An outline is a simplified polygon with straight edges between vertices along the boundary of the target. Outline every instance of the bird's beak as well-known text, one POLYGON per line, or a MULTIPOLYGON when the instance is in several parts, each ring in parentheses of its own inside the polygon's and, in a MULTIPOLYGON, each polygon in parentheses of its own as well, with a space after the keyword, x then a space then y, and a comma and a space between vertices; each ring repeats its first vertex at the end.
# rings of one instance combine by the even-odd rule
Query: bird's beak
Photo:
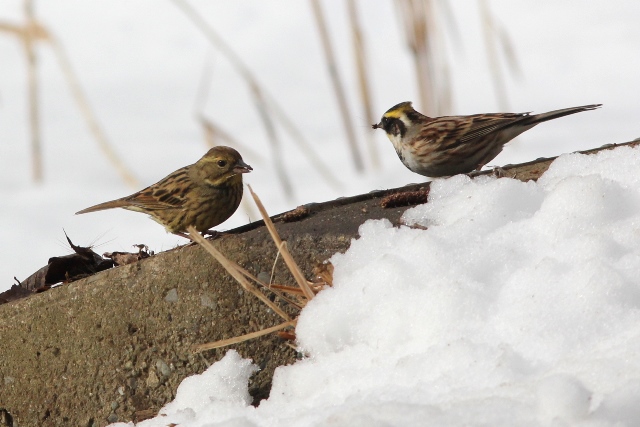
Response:
POLYGON ((239 174, 244 173, 248 173, 252 171, 253 169, 250 165, 246 164, 243 160, 239 160, 236 164, 233 169, 234 172, 239 174))
POLYGON ((378 124, 372 124, 372 128, 375 129, 382 128, 381 123, 376 123, 378 124))

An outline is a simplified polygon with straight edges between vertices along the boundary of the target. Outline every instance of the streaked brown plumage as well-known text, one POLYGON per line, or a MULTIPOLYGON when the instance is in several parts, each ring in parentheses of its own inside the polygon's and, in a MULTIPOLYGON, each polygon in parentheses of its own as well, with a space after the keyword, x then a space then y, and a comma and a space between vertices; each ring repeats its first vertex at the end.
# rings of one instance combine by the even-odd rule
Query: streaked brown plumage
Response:
POLYGON ((472 172, 480 169, 499 154, 506 143, 539 123, 572 114, 599 108, 601 104, 589 105, 569 108, 533 115, 529 113, 493 113, 464 116, 446 116, 435 118, 428 117, 413 109, 410 102, 403 102, 391 108, 383 115, 380 123, 371 125, 374 129, 383 128, 404 165, 415 173, 430 177, 440 177, 472 172))
POLYGON ((240 154, 232 147, 218 146, 211 149, 195 163, 177 170, 153 185, 131 195, 87 208, 76 213, 81 214, 119 207, 148 214, 153 219, 164 226, 167 231, 188 238, 185 229, 191 225, 201 232, 205 232, 227 220, 238 209, 243 193, 242 174, 250 172, 253 168, 244 162, 240 154))

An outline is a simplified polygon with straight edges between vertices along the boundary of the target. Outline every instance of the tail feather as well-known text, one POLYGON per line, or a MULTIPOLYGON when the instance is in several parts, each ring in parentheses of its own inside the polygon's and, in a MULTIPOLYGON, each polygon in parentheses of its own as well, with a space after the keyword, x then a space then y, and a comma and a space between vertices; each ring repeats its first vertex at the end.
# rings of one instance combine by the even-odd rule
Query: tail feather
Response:
POLYGON ((117 199, 115 200, 106 202, 95 205, 87 208, 80 211, 76 212, 76 215, 93 212, 109 209, 123 207, 127 206, 130 204, 122 199, 117 199))
POLYGON ((592 110, 599 108, 603 104, 593 104, 589 105, 567 108, 534 115, 530 116, 530 123, 535 124, 569 115, 574 114, 580 112, 592 110))

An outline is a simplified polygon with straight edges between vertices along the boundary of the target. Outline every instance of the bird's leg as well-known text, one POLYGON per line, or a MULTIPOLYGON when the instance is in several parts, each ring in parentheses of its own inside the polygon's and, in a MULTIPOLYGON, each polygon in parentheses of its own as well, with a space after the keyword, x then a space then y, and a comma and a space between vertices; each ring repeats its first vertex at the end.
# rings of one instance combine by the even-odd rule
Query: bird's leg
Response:
MULTIPOLYGON (((202 232, 201 233, 202 237, 205 237, 210 236, 214 239, 216 239, 222 235, 223 233, 220 232, 215 230, 207 230, 202 232)), ((180 231, 172 233, 190 240, 195 243, 195 242, 191 237, 189 234, 180 231)))
POLYGON ((178 231, 179 232, 173 232, 173 234, 178 235, 178 236, 186 238, 193 241, 190 236, 186 233, 178 231))

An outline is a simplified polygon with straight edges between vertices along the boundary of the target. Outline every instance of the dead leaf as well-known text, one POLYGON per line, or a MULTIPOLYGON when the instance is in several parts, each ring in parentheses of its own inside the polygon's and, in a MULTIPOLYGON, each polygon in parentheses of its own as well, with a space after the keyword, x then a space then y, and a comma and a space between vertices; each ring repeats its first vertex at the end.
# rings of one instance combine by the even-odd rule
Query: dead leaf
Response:
POLYGON ((103 254, 104 257, 113 260, 115 266, 120 266, 130 264, 137 262, 142 259, 147 258, 153 255, 153 251, 148 251, 148 246, 143 244, 133 245, 139 249, 138 253, 120 252, 107 252, 103 254))
POLYGON ((113 267, 113 261, 109 259, 105 259, 96 253, 89 247, 83 247, 74 245, 65 233, 68 242, 75 253, 57 257, 53 257, 48 260, 48 264, 37 271, 20 283, 21 287, 30 291, 45 290, 52 285, 62 282, 67 283, 86 277, 109 268, 113 267))

